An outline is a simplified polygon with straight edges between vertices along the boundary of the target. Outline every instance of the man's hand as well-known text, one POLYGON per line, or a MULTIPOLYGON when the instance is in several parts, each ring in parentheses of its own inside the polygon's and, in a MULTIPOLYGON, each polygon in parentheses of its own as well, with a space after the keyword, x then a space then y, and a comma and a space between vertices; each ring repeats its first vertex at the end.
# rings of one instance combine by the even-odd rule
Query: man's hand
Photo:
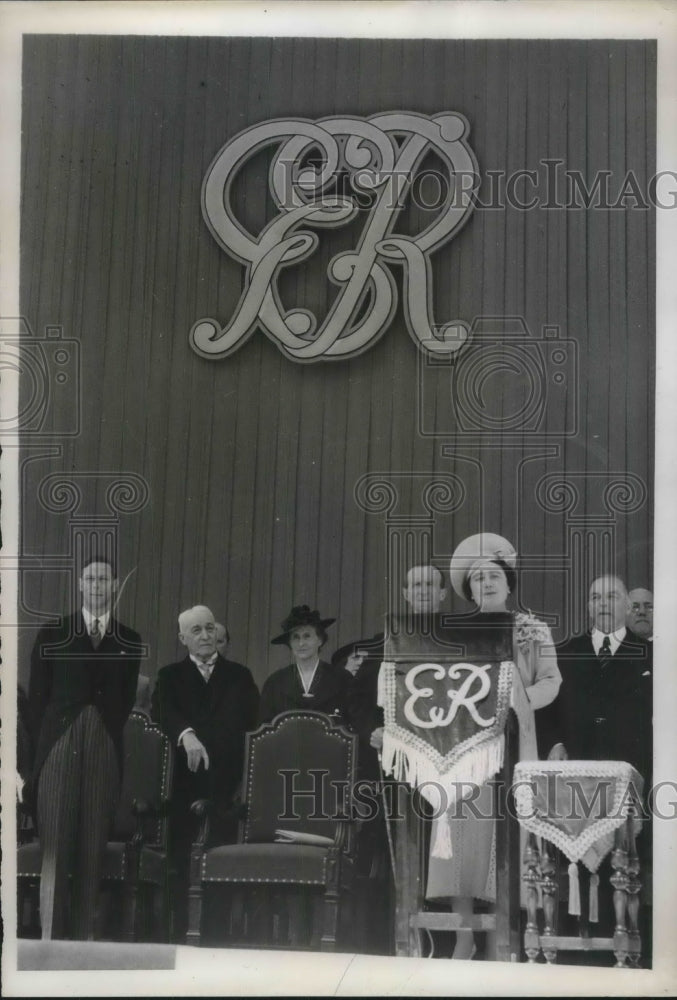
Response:
POLYGON ((185 751, 186 750, 188 767, 191 772, 195 772, 199 767, 201 759, 204 763, 205 770, 209 769, 209 758, 206 749, 194 732, 189 731, 184 734, 181 742, 185 751))
POLYGON ((385 728, 381 727, 376 729, 371 733, 369 742, 372 747, 378 750, 382 750, 383 746, 383 741, 384 729, 385 728))
POLYGON ((564 761, 568 760, 568 754, 565 747, 562 743, 557 743, 551 748, 547 759, 550 761, 564 761))

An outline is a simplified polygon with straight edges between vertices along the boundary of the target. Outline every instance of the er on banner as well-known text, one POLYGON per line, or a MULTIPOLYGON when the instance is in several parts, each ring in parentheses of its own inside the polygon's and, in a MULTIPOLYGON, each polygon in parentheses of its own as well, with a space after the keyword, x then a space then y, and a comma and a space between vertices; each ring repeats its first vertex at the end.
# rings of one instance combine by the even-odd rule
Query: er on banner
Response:
MULTIPOLYGON (((384 709, 385 725, 382 760, 384 772, 418 789, 442 817, 453 802, 470 794, 474 785, 482 785, 499 771, 503 763, 504 731, 512 699, 514 668, 512 649, 512 617, 507 612, 470 617, 432 616, 432 629, 421 630, 403 629, 400 619, 392 618, 386 639, 385 656, 379 680, 379 702, 384 709)), ((441 824, 432 852, 438 856, 451 856, 452 846, 448 840, 448 825, 441 824)))

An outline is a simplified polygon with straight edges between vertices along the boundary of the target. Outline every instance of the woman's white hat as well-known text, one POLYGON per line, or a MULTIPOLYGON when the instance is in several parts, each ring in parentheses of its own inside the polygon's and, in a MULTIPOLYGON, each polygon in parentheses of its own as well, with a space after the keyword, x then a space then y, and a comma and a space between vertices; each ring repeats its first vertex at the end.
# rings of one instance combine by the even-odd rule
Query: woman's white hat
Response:
POLYGON ((458 545, 450 561, 450 579, 452 587, 457 594, 465 599, 467 595, 463 594, 463 584, 476 563, 487 560, 500 559, 513 569, 516 564, 517 554, 511 543, 502 536, 491 533, 480 533, 467 538, 458 545))

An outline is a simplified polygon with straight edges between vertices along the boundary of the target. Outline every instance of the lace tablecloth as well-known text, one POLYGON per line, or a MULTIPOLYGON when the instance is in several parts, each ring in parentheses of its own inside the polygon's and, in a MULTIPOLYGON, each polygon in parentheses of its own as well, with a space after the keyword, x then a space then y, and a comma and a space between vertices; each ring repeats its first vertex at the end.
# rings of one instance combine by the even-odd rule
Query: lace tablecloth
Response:
POLYGON ((572 863, 580 861, 594 874, 613 846, 615 831, 629 820, 636 835, 641 829, 641 801, 643 778, 629 763, 613 761, 520 761, 514 769, 514 792, 517 816, 522 827, 558 847, 572 863))

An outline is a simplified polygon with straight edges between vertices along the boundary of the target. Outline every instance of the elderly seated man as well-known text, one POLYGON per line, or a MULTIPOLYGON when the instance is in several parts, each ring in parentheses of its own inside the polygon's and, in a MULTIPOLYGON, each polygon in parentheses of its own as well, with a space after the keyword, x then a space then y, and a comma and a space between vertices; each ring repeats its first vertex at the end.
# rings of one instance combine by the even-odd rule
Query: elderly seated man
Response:
POLYGON ((153 698, 153 716, 177 748, 171 820, 174 863, 177 875, 175 922, 175 935, 178 941, 186 934, 186 905, 190 848, 198 828, 198 821, 189 808, 195 800, 209 800, 210 840, 218 844, 233 838, 237 828, 232 811, 233 800, 241 780, 243 768, 245 734, 256 727, 259 693, 249 669, 242 664, 225 659, 217 649, 217 625, 210 608, 197 605, 179 614, 179 639, 187 652, 183 659, 159 670, 153 698))

